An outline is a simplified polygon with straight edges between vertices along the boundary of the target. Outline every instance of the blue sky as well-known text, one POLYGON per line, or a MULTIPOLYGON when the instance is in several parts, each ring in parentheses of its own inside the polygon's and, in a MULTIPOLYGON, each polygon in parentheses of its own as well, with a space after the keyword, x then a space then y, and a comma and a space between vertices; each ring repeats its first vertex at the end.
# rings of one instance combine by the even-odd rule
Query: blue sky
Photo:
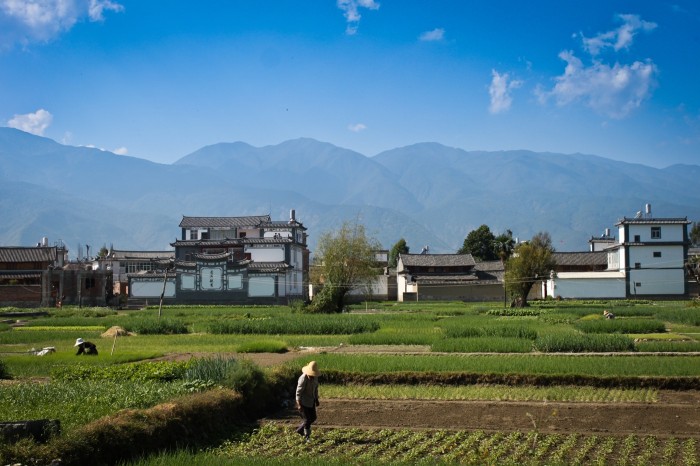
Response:
POLYGON ((693 0, 484 1, 340 0, 288 1, 32 0, 0 0, 0 125, 15 127, 68 144, 91 146, 167 164, 210 143, 242 141, 261 147, 307 136, 372 156, 382 151, 419 142, 432 141, 469 150, 527 150, 590 154, 659 167, 680 163, 700 164, 700 2, 693 0))

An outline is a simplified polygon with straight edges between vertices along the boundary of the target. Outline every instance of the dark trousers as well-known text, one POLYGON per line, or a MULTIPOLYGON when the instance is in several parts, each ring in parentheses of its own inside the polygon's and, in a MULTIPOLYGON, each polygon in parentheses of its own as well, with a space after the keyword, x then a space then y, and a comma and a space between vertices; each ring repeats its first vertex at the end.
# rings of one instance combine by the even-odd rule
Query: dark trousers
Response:
POLYGON ((316 409, 315 407, 310 407, 302 406, 300 411, 303 421, 295 431, 301 435, 310 435, 312 423, 316 421, 317 418, 316 409))

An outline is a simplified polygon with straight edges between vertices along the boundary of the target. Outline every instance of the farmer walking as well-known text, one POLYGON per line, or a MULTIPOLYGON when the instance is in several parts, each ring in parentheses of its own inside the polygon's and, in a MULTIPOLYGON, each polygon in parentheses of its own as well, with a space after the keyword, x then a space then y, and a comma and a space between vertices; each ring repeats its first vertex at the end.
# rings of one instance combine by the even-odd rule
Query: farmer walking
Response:
POLYGON ((310 441, 311 429, 311 424, 317 420, 316 408, 319 404, 318 389, 319 384, 318 379, 319 372, 315 361, 312 361, 302 368, 302 375, 299 377, 296 392, 296 408, 302 416, 303 421, 295 431, 304 436, 306 442, 310 441))

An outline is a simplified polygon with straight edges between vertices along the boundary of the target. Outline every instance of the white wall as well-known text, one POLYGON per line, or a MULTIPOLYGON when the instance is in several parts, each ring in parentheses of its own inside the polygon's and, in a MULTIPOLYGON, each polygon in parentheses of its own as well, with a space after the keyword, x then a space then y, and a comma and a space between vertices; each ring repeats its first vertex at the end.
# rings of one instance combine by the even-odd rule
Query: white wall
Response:
POLYGON ((223 289, 223 271, 221 267, 202 267, 200 270, 200 276, 201 280, 200 285, 202 290, 207 290, 211 291, 223 289))
POLYGON ((244 251, 251 254, 251 259, 256 262, 282 262, 285 260, 284 247, 282 246, 273 246, 264 248, 260 248, 252 247, 247 246, 244 251))
POLYGON ((677 270, 640 270, 632 269, 629 271, 630 283, 630 292, 631 296, 650 295, 683 295, 685 291, 685 271, 681 269, 677 270))
MULTIPOLYGON (((163 288, 163 280, 155 281, 152 279, 148 281, 141 281, 137 278, 133 278, 130 283, 130 296, 136 298, 160 298, 163 288)), ((172 279, 168 279, 166 283, 164 297, 175 297, 175 280, 173 277, 172 279)))
POLYGON ((274 277, 268 276, 253 276, 249 277, 248 292, 249 297, 275 297, 275 282, 274 277))
POLYGON ((547 287, 548 292, 552 297, 571 298, 626 298, 625 274, 620 272, 561 272, 557 274, 557 278, 548 280, 547 287))

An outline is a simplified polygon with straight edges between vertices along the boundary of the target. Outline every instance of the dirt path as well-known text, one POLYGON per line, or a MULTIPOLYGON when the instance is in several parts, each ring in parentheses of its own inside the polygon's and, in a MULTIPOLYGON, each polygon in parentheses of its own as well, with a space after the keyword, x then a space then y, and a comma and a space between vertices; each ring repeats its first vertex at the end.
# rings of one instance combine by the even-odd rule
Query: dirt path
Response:
MULTIPOLYGON (((526 431, 535 430, 548 433, 568 433, 624 435, 628 434, 689 437, 700 438, 700 394, 684 392, 683 396, 677 398, 670 392, 666 401, 655 403, 591 403, 444 401, 362 400, 331 399, 323 401, 319 408, 317 426, 322 427, 400 428, 502 431, 526 431)), ((266 420, 268 422, 297 423, 299 418, 293 410, 288 410, 266 420)))

